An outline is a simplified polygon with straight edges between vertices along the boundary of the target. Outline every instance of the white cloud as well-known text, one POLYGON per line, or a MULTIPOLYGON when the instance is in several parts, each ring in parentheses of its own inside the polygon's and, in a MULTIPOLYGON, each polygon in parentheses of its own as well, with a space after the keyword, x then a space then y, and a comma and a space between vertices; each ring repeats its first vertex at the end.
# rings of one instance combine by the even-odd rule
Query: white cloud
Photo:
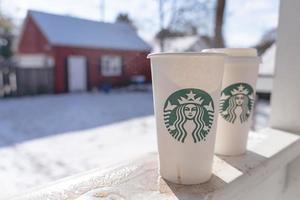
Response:
POLYGON ((277 26, 278 20, 278 14, 279 0, 258 0, 244 1, 230 0, 228 3, 228 16, 226 20, 226 26, 225 33, 228 46, 252 46, 258 43, 264 32, 277 26))

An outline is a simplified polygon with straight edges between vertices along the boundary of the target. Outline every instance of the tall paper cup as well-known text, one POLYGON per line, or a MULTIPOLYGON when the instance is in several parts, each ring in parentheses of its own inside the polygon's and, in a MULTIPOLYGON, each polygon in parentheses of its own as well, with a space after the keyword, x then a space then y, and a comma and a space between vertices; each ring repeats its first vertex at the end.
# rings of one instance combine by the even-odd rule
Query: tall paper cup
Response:
POLYGON ((195 53, 161 53, 157 54, 150 54, 152 74, 154 95, 154 102, 156 121, 158 146, 160 165, 160 173, 162 177, 171 182, 181 184, 197 184, 207 181, 211 177, 215 138, 219 98, 224 67, 224 55, 212 53, 211 54, 195 53))
POLYGON ((242 154, 246 152, 248 134, 252 120, 252 116, 254 104, 256 84, 260 60, 255 49, 249 48, 225 48, 221 49, 207 49, 202 51, 207 52, 216 52, 228 54, 225 64, 224 75, 223 79, 221 96, 219 110, 219 114, 215 152, 217 154, 233 156, 242 154))

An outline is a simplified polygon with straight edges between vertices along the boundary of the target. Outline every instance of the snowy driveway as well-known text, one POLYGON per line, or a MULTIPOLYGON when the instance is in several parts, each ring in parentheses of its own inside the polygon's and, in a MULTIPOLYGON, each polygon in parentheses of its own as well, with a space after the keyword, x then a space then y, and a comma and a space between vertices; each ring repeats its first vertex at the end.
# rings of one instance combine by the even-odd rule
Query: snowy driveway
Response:
POLYGON ((115 92, 108 94, 95 94, 91 93, 81 94, 70 94, 35 97, 27 97, 15 99, 10 99, 0 100, 0 147, 22 142, 28 140, 74 131, 89 129, 114 123, 129 119, 153 114, 152 96, 150 92, 145 93, 129 92, 115 92))
POLYGON ((104 167, 156 150, 155 139, 152 97, 151 92, 124 92, 120 91, 108 94, 94 93, 33 97, 0 100, 0 199, 4 199, 9 195, 20 193, 31 187, 47 183, 54 180, 80 172, 98 167, 104 167))

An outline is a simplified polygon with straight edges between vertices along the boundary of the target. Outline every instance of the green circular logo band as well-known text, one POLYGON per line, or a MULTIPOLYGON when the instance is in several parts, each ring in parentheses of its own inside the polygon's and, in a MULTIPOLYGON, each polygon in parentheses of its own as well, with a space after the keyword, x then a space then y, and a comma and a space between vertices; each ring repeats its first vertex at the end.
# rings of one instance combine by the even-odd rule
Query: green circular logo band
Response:
POLYGON ((212 99, 210 95, 204 91, 199 89, 193 88, 188 88, 179 90, 170 95, 167 99, 164 106, 164 121, 167 129, 171 136, 178 141, 184 143, 187 137, 192 137, 194 143, 200 142, 201 140, 205 140, 205 138, 209 132, 213 123, 214 115, 214 104, 212 99), (187 130, 186 126, 185 126, 188 121, 193 124, 193 130, 187 130))
POLYGON ((242 123, 246 122, 251 114, 254 102, 254 91, 252 87, 248 84, 246 83, 235 83, 225 88, 221 93, 220 106, 219 108, 221 116, 227 121, 234 124, 235 123, 242 123))

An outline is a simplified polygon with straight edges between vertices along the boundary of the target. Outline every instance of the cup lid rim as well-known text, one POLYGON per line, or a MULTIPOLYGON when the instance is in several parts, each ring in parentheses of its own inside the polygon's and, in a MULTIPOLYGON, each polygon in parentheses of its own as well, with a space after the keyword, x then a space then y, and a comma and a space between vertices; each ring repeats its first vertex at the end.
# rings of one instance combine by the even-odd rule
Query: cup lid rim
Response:
POLYGON ((207 52, 161 52, 157 53, 151 53, 147 55, 147 58, 150 58, 160 56, 213 56, 222 57, 226 57, 227 55, 223 53, 207 52))
POLYGON ((212 48, 208 49, 203 49, 202 52, 206 52, 213 53, 211 52, 218 53, 223 53, 227 55, 229 57, 258 57, 258 54, 256 49, 254 48, 212 48))
POLYGON ((229 62, 233 62, 248 61, 253 61, 257 62, 262 63, 262 58, 258 56, 228 56, 227 58, 226 56, 226 61, 229 62))

